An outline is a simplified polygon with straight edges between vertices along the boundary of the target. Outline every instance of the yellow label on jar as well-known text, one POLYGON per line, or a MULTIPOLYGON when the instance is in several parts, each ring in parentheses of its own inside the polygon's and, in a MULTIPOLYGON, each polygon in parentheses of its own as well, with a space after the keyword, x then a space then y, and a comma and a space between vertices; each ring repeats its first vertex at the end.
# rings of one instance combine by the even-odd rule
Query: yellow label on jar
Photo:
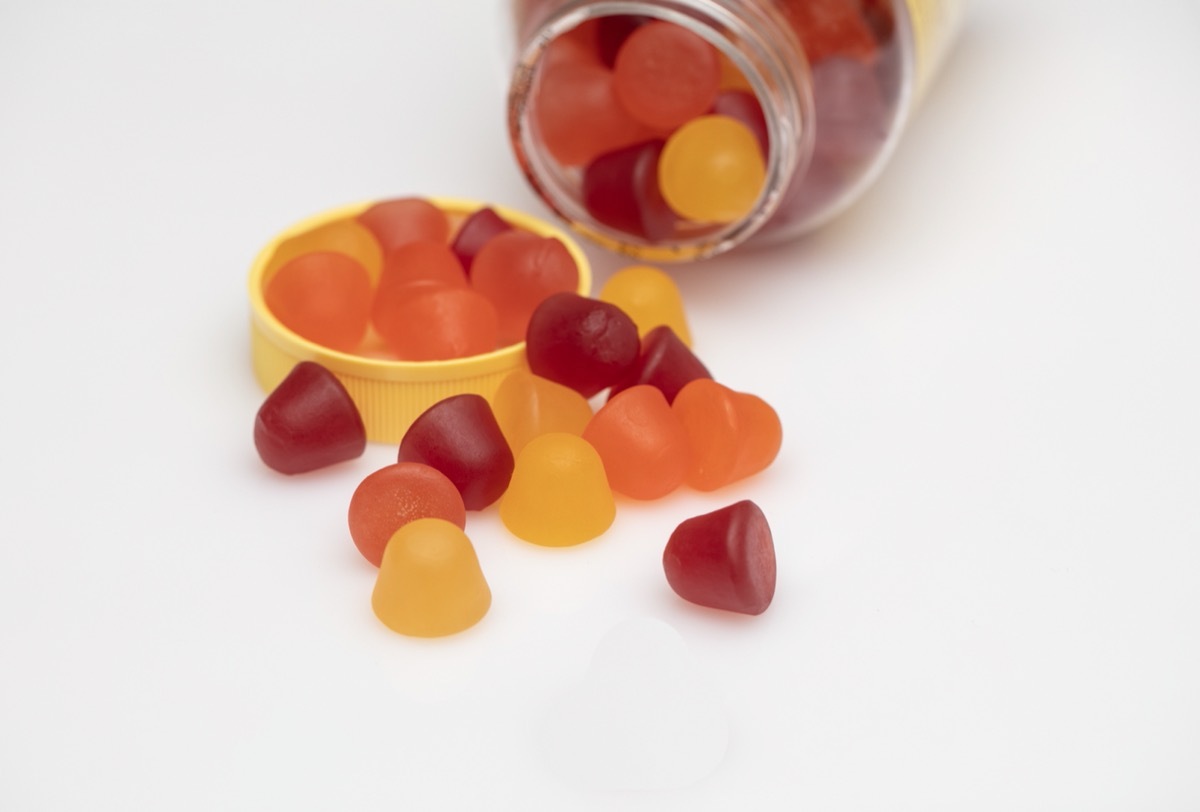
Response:
POLYGON ((917 74, 916 81, 916 95, 920 97, 940 65, 960 26, 967 0, 906 0, 914 36, 917 74))

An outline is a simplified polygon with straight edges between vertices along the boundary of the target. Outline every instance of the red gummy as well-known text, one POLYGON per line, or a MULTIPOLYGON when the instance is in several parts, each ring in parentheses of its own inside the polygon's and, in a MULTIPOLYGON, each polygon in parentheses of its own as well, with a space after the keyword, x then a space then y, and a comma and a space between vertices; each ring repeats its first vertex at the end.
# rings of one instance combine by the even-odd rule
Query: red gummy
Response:
POLYGON ((713 114, 731 117, 745 125, 756 137, 762 154, 765 160, 769 153, 769 138, 765 116, 757 98, 753 93, 735 89, 722 91, 715 100, 712 109, 713 114))
POLYGON ((622 106, 635 120, 657 131, 668 131, 706 112, 711 106, 718 92, 721 72, 716 49, 703 38, 676 24, 657 20, 639 27, 628 36, 616 57, 613 75, 614 91, 622 106))
POLYGON ((464 394, 442 399, 416 418, 399 444, 398 461, 424 463, 442 472, 458 489, 467 510, 481 510, 496 501, 507 489, 514 467, 514 457, 487 401, 477 394, 464 394))
POLYGON ((362 555, 372 564, 379 568, 388 541, 397 530, 412 521, 424 518, 439 518, 465 529, 466 518, 463 500, 455 486, 444 474, 432 467, 417 463, 405 462, 386 466, 367 476, 358 486, 352 495, 348 511, 348 525, 352 540, 362 555))
POLYGON ((676 216, 664 200, 658 186, 658 163, 664 143, 661 139, 630 146, 601 155, 591 162, 584 171, 581 190, 584 206, 597 221, 623 232, 652 241, 659 241, 671 237, 675 230, 676 216))
POLYGON ((721 610, 757 615, 765 611, 772 601, 776 585, 776 561, 772 536, 766 517, 753 501, 745 500, 713 512, 685 520, 672 533, 663 554, 663 565, 668 583, 679 596, 692 603, 721 610))
POLYGON ((298 474, 356 458, 364 452, 366 444, 365 428, 358 409, 340 381, 324 367, 314 362, 305 361, 297 364, 265 400, 257 413, 254 429, 255 446, 263 462, 271 468, 285 474, 298 474))
POLYGON ((376 330, 392 352, 401 360, 418 361, 448 360, 482 354, 495 350, 498 342, 498 317, 494 306, 486 297, 468 288, 452 288, 431 284, 418 283, 392 288, 377 298, 373 319, 376 330))
POLYGON ((531 370, 535 374, 569 387, 589 398, 625 377, 638 358, 640 343, 636 325, 621 309, 611 304, 570 293, 560 293, 549 297, 535 310, 529 321, 526 337, 528 362, 531 370))
POLYGON ((464 220, 454 237, 450 246, 453 253, 459 261, 465 273, 469 275, 475 258, 486 243, 496 236, 514 228, 489 207, 484 207, 474 212, 464 220))
POLYGON ((427 200, 413 197, 389 200, 376 203, 357 216, 357 220, 375 235, 384 253, 410 242, 424 240, 446 243, 449 233, 449 222, 445 213, 427 200))
POLYGON ((499 341, 505 345, 524 340, 530 315, 545 298, 555 293, 576 290, 578 286, 578 268, 566 247, 558 239, 541 237, 530 232, 516 230, 498 235, 490 240, 477 255, 472 266, 471 286, 490 300, 495 307, 499 318, 499 341))
POLYGON ((661 391, 668 403, 672 403, 680 390, 691 381, 703 378, 712 379, 709 370, 668 325, 659 325, 646 334, 642 339, 639 357, 627 376, 613 385, 609 393, 609 399, 631 387, 643 384, 652 386, 661 391))

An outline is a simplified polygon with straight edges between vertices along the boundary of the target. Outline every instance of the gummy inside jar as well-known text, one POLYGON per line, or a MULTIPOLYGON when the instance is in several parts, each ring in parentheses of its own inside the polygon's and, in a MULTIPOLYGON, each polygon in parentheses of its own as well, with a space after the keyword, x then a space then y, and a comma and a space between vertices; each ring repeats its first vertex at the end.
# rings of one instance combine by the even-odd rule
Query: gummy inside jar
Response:
MULTIPOLYGON (((769 82, 738 67, 747 59, 732 44, 699 23, 686 25, 652 17, 657 7, 647 3, 646 14, 586 17, 550 41, 534 62, 521 116, 520 147, 535 183, 560 213, 615 247, 639 253, 638 247, 699 248, 718 242, 752 220, 762 233, 793 229, 829 215, 866 183, 890 141, 905 80, 892 0, 793 0, 771 4, 796 34, 810 66, 813 108, 804 110, 804 147, 794 176, 771 178, 773 138, 782 138, 778 120, 773 126, 769 82), (757 215, 767 198, 775 211, 764 224, 757 215)), ((528 38, 563 2, 517 2, 518 30, 528 38)))

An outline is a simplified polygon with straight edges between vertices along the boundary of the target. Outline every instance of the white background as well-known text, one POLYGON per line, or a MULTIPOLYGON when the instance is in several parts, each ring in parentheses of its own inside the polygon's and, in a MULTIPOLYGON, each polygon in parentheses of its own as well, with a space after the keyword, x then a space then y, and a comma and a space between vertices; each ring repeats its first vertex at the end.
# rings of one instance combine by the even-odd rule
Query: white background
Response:
MULTIPOLYGON (((249 434, 262 395, 249 374, 245 275, 257 247, 289 223, 338 204, 413 193, 475 197, 543 213, 511 163, 504 133, 505 41, 498 2, 74 2, 0 1, 0 336, 4 401, 0 446, 0 810, 578 808, 883 810, 1200 810, 1200 158, 1200 6, 1193 0, 977 0, 963 35, 883 178, 852 211, 804 242, 677 269, 701 355, 720 380, 774 403, 786 427, 782 457, 764 475, 714 494, 679 493, 656 504, 622 503, 610 533, 573 551, 545 551, 509 537, 492 510, 468 520, 495 602, 482 624, 451 640, 415 641, 387 633, 368 608, 374 573, 347 539, 344 508, 359 479, 393 459, 394 449, 375 445, 358 461, 300 478, 277 477, 257 460, 249 434), (758 502, 773 526, 781 574, 775 604, 760 618, 724 617, 677 600, 661 576, 661 546, 679 520, 748 497, 758 502)), ((620 262, 590 249, 601 282, 620 262)))

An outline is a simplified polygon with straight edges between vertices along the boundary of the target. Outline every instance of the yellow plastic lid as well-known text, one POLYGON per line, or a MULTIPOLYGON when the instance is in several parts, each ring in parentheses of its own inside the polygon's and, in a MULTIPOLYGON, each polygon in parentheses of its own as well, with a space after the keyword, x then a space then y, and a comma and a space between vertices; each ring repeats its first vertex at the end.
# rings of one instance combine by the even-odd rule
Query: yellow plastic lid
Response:
MULTIPOLYGON (((254 373, 263 390, 270 393, 300 361, 313 361, 329 369, 342 383, 360 411, 369 441, 398 444, 413 421, 435 402, 457 394, 474 393, 491 400, 501 381, 513 370, 527 368, 524 341, 484 354, 455 360, 413 362, 376 358, 336 351, 307 340, 286 328, 267 308, 263 290, 269 274, 282 264, 281 259, 305 244, 304 236, 336 224, 349 222, 377 201, 336 208, 294 224, 266 244, 253 262, 248 281, 251 309, 251 356, 254 373)), ((510 225, 544 237, 557 238, 567 249, 578 267, 578 294, 590 295, 591 273, 586 255, 565 232, 533 216, 497 205, 462 199, 424 198, 453 217, 464 217, 483 207, 490 207, 510 225)))

